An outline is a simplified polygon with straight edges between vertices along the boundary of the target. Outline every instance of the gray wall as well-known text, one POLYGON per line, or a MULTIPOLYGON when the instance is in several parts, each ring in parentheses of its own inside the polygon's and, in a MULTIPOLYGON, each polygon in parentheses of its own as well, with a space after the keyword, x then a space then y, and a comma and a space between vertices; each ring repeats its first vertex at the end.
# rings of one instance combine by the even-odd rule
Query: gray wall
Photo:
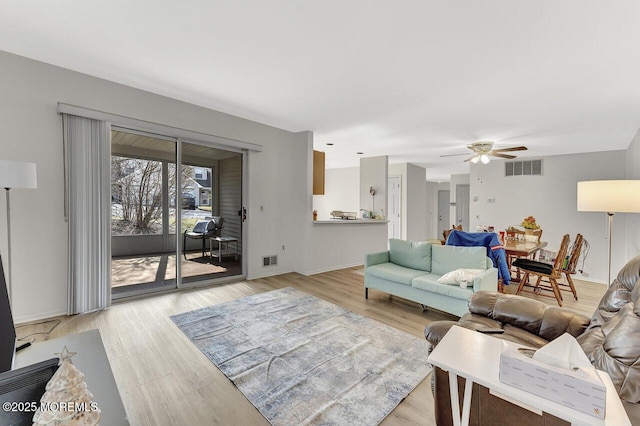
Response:
MULTIPOLYGON (((577 211, 577 182, 591 180, 625 179, 626 151, 610 151, 606 152, 541 157, 543 162, 543 176, 521 176, 505 177, 504 161, 493 161, 487 165, 471 167, 470 228, 474 231, 477 225, 494 226, 497 232, 511 225, 519 225, 524 217, 533 215, 543 229, 543 240, 549 243, 548 249, 557 250, 564 234, 568 233, 573 241, 577 233, 581 233, 590 244, 590 248, 585 269, 589 276, 580 278, 603 283, 607 281, 608 263, 608 221, 606 213, 577 211), (477 179, 482 172, 482 180, 477 179)), ((614 220, 612 258, 612 274, 616 274, 628 259, 626 247, 629 241, 638 241, 640 234, 638 227, 625 235, 625 223, 630 214, 616 214, 614 220)))
MULTIPOLYGON (((3 130, 2 159, 36 162, 39 187, 35 190, 12 190, 12 247, 13 263, 14 315, 17 323, 66 313, 67 283, 67 225, 64 215, 62 125, 56 109, 59 102, 223 137, 263 145, 263 152, 249 152, 249 193, 255 196, 248 206, 248 235, 255 234, 248 248, 248 275, 252 276, 288 272, 304 267, 302 251, 305 242, 293 235, 301 235, 302 222, 288 221, 285 225, 280 218, 309 214, 310 192, 305 183, 307 165, 307 133, 296 134, 72 71, 6 53, 0 51, 0 94, 0 126, 3 130), (280 264, 266 271, 262 269, 261 254, 279 251, 283 238, 289 250, 280 253, 280 264), (284 237, 276 239, 257 238, 266 228, 284 237), (282 192, 280 182, 301 182, 282 192)), ((8 246, 3 229, 0 234, 0 251, 5 254, 8 246)), ((3 201, 0 208, 0 223, 5 223, 5 209, 3 201)))

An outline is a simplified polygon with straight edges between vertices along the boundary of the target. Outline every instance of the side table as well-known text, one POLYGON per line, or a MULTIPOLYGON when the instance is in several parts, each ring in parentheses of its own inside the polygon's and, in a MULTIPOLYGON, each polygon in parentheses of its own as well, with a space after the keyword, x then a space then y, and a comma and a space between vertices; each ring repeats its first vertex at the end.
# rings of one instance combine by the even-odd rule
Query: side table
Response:
POLYGON ((209 241, 210 243, 210 258, 212 259, 216 257, 222 262, 223 256, 234 255, 236 261, 238 257, 238 239, 233 237, 211 237, 209 241), (217 252, 214 252, 213 247, 214 242, 218 242, 218 248, 217 252), (234 243, 234 251, 229 250, 228 245, 230 243, 234 243))
POLYGON ((617 392, 608 374, 601 371, 597 371, 607 389, 606 402, 606 418, 601 420, 547 399, 540 397, 499 381, 500 354, 504 345, 516 345, 497 338, 458 326, 453 326, 433 351, 428 359, 429 363, 449 373, 450 395, 454 426, 467 426, 469 422, 473 384, 476 383, 489 389, 490 393, 537 414, 544 412, 577 425, 631 425, 617 392), (458 375, 466 380, 461 414, 460 410, 458 388, 458 375))

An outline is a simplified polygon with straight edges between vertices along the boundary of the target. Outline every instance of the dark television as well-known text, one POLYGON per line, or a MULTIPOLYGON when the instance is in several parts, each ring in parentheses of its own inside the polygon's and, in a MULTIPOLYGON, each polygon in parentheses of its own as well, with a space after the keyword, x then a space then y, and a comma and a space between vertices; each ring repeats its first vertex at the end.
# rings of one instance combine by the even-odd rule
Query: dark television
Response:
POLYGON ((51 359, 3 373, 0 373, 0 402, 3 408, 0 412, 0 424, 13 426, 32 425, 32 420, 35 413, 40 404, 40 400, 44 393, 47 384, 58 368, 58 358, 51 359))
POLYGON ((16 346, 16 334, 11 309, 2 261, 0 256, 0 373, 12 370, 16 346))
POLYGON ((2 258, 0 256, 0 402, 4 408, 0 412, 0 425, 31 425, 33 416, 43 394, 47 383, 58 368, 58 359, 54 358, 21 368, 13 369, 16 347, 16 335, 2 262, 2 258))

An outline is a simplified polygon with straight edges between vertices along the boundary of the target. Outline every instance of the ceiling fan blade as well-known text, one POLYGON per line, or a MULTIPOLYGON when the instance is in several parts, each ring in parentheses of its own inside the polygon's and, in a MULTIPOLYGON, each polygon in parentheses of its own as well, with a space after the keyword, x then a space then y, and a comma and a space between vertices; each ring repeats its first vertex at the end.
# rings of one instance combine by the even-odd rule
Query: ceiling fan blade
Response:
POLYGON ((519 146, 515 147, 505 148, 492 150, 492 152, 503 152, 520 151, 529 149, 525 146, 519 146))
POLYGON ((464 160, 464 162, 468 162, 473 159, 479 156, 477 155, 479 154, 475 154, 470 157, 464 160))
POLYGON ((457 156, 468 155, 468 153, 457 153, 459 154, 454 154, 440 155, 440 157, 448 157, 457 156))
POLYGON ((499 153, 494 151, 490 152, 489 151, 488 155, 496 157, 504 158, 509 159, 518 158, 514 155, 511 155, 499 153))

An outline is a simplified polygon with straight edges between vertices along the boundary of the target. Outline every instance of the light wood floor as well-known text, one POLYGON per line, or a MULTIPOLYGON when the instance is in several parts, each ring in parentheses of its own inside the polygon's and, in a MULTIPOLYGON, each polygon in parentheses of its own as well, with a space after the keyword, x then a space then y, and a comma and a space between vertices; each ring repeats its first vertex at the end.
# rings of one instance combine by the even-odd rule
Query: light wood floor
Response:
MULTIPOLYGON (((100 330, 107 354, 131 425, 268 425, 267 421, 235 387, 173 324, 168 316, 270 290, 291 286, 422 338, 424 326, 431 321, 456 318, 436 310, 423 312, 417 304, 371 290, 369 300, 364 299, 362 268, 351 268, 307 277, 293 273, 272 277, 215 286, 210 288, 170 293, 116 304, 102 312, 60 318, 63 322, 46 338, 50 339, 95 328, 100 330)), ((433 425, 433 401, 428 377, 384 420, 383 425, 433 425)), ((575 306, 592 312, 595 307, 588 306, 600 290, 579 284, 579 297, 586 293, 575 306)), ((47 324, 19 327, 18 332, 20 336, 46 329, 47 324)))

